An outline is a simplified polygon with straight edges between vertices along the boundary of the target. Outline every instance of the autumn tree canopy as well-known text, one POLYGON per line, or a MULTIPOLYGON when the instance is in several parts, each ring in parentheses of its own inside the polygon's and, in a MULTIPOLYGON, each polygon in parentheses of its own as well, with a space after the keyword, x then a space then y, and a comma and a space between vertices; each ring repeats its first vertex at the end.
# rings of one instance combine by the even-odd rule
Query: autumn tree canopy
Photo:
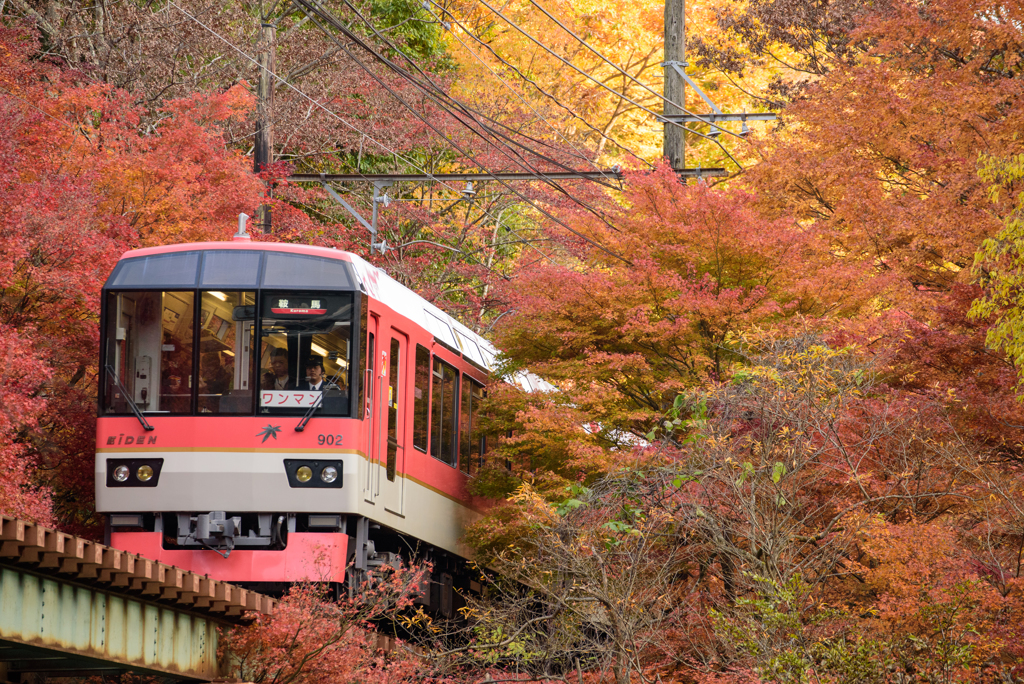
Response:
POLYGON ((214 96, 196 95, 164 105, 160 122, 151 133, 139 129, 141 112, 125 92, 91 81, 82 74, 33 58, 40 48, 28 32, 20 28, 0 29, 0 43, 6 55, 0 75, 0 115, 8 132, 1 143, 6 162, 0 175, 3 265, 0 274, 0 335, 5 349, 0 452, 10 476, 4 480, 0 501, 3 510, 51 524, 55 512, 66 524, 83 525, 91 516, 93 432, 100 288, 120 254, 127 249, 173 241, 221 238, 237 213, 254 205, 264 192, 262 185, 248 170, 243 155, 227 146, 220 125, 245 114, 252 100, 239 88, 214 96))

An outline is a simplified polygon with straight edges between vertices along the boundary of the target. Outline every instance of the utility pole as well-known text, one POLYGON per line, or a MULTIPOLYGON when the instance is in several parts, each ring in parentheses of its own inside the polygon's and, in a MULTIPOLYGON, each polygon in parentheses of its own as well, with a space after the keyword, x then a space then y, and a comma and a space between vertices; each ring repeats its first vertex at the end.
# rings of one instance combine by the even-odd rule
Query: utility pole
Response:
POLYGON ((705 137, 714 140, 727 130, 717 126, 719 122, 741 122, 739 136, 744 137, 750 133, 747 121, 775 121, 776 114, 751 112, 725 113, 716 105, 693 78, 686 73, 685 38, 685 0, 665 0, 664 55, 664 97, 666 101, 663 110, 664 132, 664 156, 669 159, 671 167, 683 179, 695 176, 699 179, 705 176, 729 176, 725 168, 685 169, 685 125, 704 124, 710 127, 705 137), (685 113, 687 85, 706 103, 711 112, 705 114, 685 113), (668 103, 676 103, 679 107, 668 103))
MULTIPOLYGON (((257 105, 254 150, 254 172, 260 173, 273 163, 273 148, 274 144, 273 125, 274 83, 276 41, 276 25, 268 21, 269 17, 262 17, 260 35, 261 49, 259 53, 259 74, 257 90, 257 105)), ((271 209, 269 205, 261 205, 257 211, 257 223, 265 234, 272 231, 271 209)))
MULTIPOLYGON (((675 65, 685 68, 685 0, 665 0, 664 25, 664 97, 666 101, 663 110, 665 116, 679 116, 685 113, 670 102, 685 106, 685 80, 680 77, 675 65)), ((680 171, 685 170, 685 132, 682 127, 666 120, 664 127, 664 156, 668 159, 673 170, 680 171)))

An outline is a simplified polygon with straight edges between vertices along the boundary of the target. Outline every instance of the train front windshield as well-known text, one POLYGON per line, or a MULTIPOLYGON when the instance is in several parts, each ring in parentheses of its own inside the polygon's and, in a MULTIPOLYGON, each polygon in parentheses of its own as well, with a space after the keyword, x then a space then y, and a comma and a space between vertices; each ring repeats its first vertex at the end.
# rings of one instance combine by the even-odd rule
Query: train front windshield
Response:
POLYGON ((313 407, 314 415, 349 416, 351 412, 349 393, 352 371, 354 293, 330 291, 194 289, 132 290, 105 292, 102 415, 131 414, 134 407, 146 414, 183 415, 303 415, 313 407))
POLYGON ((352 309, 353 299, 351 294, 325 294, 269 293, 263 295, 261 326, 261 366, 259 409, 261 413, 286 412, 290 409, 306 410, 319 401, 323 413, 329 415, 347 415, 349 407, 349 387, 352 309))

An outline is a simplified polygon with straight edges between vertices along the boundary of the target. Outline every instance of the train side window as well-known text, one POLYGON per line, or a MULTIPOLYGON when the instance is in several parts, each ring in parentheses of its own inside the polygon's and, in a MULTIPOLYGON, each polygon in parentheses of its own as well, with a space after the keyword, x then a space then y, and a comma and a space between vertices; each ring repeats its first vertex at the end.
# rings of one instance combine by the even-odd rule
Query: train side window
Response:
POLYGON ((254 361, 250 353, 255 321, 255 292, 231 292, 207 291, 201 293, 199 332, 200 364, 197 375, 198 397, 198 412, 202 414, 251 414, 253 406, 253 394, 252 381, 254 361))
POLYGON ((460 454, 459 465, 461 470, 470 475, 475 474, 481 465, 481 456, 483 452, 483 439, 479 433, 478 416, 479 404, 484 396, 484 387, 463 373, 461 404, 460 435, 460 454))
POLYGON ((371 418, 374 412, 372 408, 374 405, 374 365, 376 357, 375 352, 375 336, 373 332, 369 332, 367 338, 367 354, 366 358, 367 362, 363 372, 363 377, 366 382, 366 394, 367 404, 363 407, 365 418, 371 418))
MULTIPOLYGON (((362 337, 362 342, 359 346, 359 358, 353 380, 358 388, 358 396, 355 403, 356 417, 362 420, 365 416, 366 398, 368 379, 367 370, 367 349, 366 338, 362 337)), ((368 329, 368 313, 369 301, 366 295, 362 293, 360 304, 360 322, 356 336, 363 335, 368 329)))
POLYGON ((394 482, 396 478, 397 452, 399 436, 398 431, 398 417, 400 392, 403 388, 399 387, 400 365, 402 361, 399 339, 391 338, 388 386, 388 447, 386 471, 387 480, 394 482))
POLYGON ((421 345, 416 345, 416 351, 414 393, 413 432, 413 446, 423 452, 427 452, 429 417, 430 368, 430 352, 421 345))
POLYGON ((192 411, 194 292, 153 292, 107 293, 107 324, 103 364, 110 369, 105 375, 103 409, 105 413, 127 413, 131 411, 128 398, 143 412, 152 413, 187 414, 192 411))
POLYGON ((432 378, 431 405, 432 417, 431 421, 430 452, 433 457, 453 467, 457 466, 457 431, 458 417, 459 375, 455 368, 434 357, 432 378))

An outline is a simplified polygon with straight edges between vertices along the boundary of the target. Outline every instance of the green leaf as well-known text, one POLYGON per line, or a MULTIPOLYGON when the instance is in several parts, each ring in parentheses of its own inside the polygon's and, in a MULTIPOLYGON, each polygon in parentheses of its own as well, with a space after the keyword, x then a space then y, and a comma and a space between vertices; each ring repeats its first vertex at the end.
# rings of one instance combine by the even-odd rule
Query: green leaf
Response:
POLYGON ((772 475, 772 481, 777 484, 781 481, 782 476, 786 474, 786 469, 785 465, 781 462, 776 462, 774 465, 772 475))
POLYGON ((560 503, 557 507, 557 513, 562 516, 563 516, 576 509, 584 505, 584 502, 574 498, 570 498, 560 503))

